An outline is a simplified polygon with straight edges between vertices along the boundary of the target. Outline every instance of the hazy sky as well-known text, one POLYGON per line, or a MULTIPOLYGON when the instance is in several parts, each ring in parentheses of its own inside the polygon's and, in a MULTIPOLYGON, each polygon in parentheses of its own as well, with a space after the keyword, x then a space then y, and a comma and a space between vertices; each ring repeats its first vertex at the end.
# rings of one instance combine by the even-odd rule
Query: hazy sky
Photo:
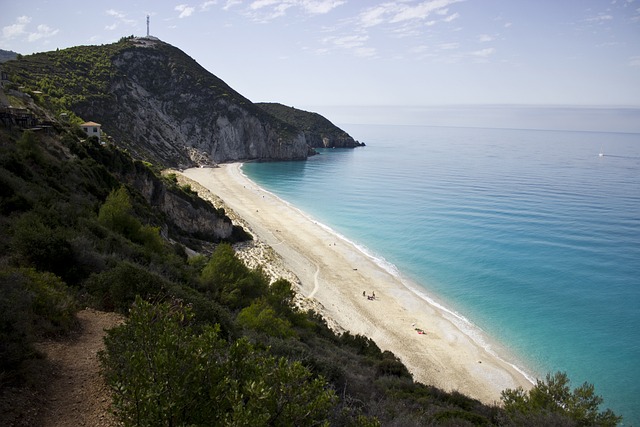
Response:
POLYGON ((408 106, 478 104, 503 104, 640 106, 640 0, 282 0, 184 0, 170 1, 146 0, 82 2, 68 0, 36 1, 2 1, 0 20, 0 48, 25 54, 84 44, 102 44, 116 41, 124 35, 146 35, 146 15, 151 15, 150 34, 179 48, 252 101, 272 101, 302 108, 307 106, 386 105, 408 106))

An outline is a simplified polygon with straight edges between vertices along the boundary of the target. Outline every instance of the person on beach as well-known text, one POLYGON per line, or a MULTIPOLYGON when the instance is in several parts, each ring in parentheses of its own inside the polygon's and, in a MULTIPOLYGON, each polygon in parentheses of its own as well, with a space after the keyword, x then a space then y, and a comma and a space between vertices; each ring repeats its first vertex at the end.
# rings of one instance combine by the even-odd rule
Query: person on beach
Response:
POLYGON ((362 293, 363 297, 366 296, 366 291, 363 291, 363 295, 362 293))

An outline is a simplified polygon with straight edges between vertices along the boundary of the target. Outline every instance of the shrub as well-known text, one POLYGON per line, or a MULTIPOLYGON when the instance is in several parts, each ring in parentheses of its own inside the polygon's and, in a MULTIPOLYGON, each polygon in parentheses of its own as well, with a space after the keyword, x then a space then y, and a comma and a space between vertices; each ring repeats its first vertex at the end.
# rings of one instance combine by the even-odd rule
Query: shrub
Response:
POLYGON ((244 327, 255 331, 259 333, 275 337, 282 338, 293 337, 295 334, 289 321, 279 317, 274 309, 268 304, 266 300, 261 298, 252 303, 249 307, 244 308, 239 314, 237 320, 240 325, 244 327))
POLYGON ((229 244, 224 243, 217 246, 209 262, 202 271, 201 280, 206 289, 210 291, 216 299, 234 309, 248 306, 253 300, 265 295, 268 289, 268 279, 261 270, 251 270, 237 257, 229 244))
POLYGON ((73 266, 74 258, 72 247, 67 239, 65 230, 60 228, 52 228, 44 224, 40 216, 32 212, 27 212, 14 222, 12 229, 13 233, 11 244, 11 248, 15 257, 19 263, 25 266, 30 266, 42 271, 49 271, 64 278, 69 268, 73 266))
POLYGON ((132 215, 133 210, 129 194, 123 186, 111 192, 99 210, 98 219, 100 224, 130 239, 137 233, 141 226, 140 222, 132 215))
POLYGON ((119 263, 113 268, 90 276, 87 281, 86 286, 90 293, 96 298, 98 306, 104 309, 126 312, 135 300, 138 295, 146 299, 165 295, 166 284, 163 279, 153 274, 141 267, 130 262, 124 261, 119 263))
POLYGON ((599 413, 599 407, 603 400, 600 396, 596 395, 593 385, 586 383, 572 391, 570 387, 570 381, 566 373, 558 372, 552 375, 547 374, 545 381, 538 380, 535 386, 527 392, 520 388, 504 390, 501 395, 505 410, 511 420, 516 420, 529 417, 536 417, 540 420, 543 415, 547 420, 556 419, 560 416, 576 422, 581 426, 616 426, 622 418, 609 409, 599 413))
POLYGON ((11 268, 0 271, 0 372, 0 384, 3 376, 10 376, 20 365, 23 360, 33 357, 35 353, 32 344, 40 336, 62 333, 68 331, 74 324, 75 303, 66 286, 59 278, 50 273, 38 272, 32 269, 20 268, 11 268))
POLYGON ((155 305, 147 303, 138 298, 126 323, 108 332, 105 342, 106 349, 100 356, 108 383, 114 392, 114 403, 118 416, 125 426, 149 426, 200 425, 217 426, 236 425, 275 426, 318 425, 325 419, 336 398, 332 390, 327 389, 323 379, 311 377, 310 372, 300 364, 272 357, 260 351, 243 339, 230 344, 219 338, 219 329, 209 326, 198 331, 192 326, 193 313, 179 301, 155 305))

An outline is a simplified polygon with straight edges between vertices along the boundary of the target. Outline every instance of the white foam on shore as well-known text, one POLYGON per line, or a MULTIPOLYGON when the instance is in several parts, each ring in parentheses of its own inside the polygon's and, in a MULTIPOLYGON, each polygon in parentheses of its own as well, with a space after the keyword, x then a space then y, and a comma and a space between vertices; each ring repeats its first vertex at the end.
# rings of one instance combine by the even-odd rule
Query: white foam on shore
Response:
POLYGON ((410 280, 406 279, 396 265, 388 261, 382 256, 377 254, 365 246, 349 239, 329 226, 315 219, 309 214, 256 183, 247 176, 242 169, 243 164, 239 164, 238 170, 244 178, 253 184, 256 189, 269 195, 320 227, 357 250, 385 271, 396 278, 407 289, 413 294, 441 312, 458 330, 468 337, 477 345, 495 358, 511 367, 522 375, 532 384, 536 384, 536 378, 525 369, 501 356, 495 351, 491 342, 499 342, 494 339, 490 339, 486 332, 463 315, 447 307, 428 294, 422 286, 410 280))

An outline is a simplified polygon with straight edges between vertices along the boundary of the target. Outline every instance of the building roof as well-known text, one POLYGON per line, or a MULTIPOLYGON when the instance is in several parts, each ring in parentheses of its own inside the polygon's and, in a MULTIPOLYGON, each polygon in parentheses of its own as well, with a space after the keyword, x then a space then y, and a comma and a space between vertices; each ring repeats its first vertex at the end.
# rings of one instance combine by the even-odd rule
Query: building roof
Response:
POLYGON ((86 122, 80 125, 81 126, 101 126, 100 124, 90 121, 88 122, 86 122))

